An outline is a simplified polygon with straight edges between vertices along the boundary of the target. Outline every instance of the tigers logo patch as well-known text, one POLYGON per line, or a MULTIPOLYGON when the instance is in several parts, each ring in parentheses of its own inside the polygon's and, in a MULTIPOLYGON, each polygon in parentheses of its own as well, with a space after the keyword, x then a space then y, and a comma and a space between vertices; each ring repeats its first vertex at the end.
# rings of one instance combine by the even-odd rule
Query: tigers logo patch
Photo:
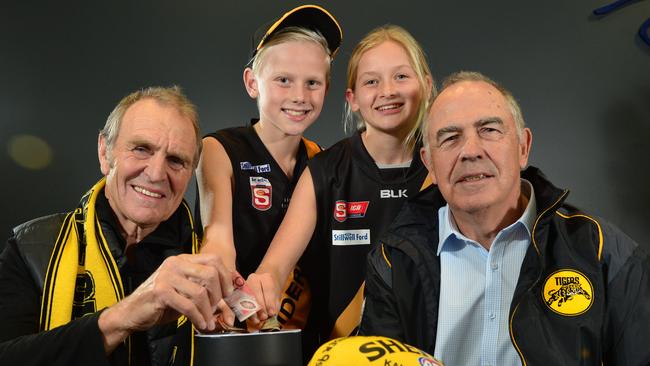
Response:
POLYGON ((567 269, 561 269, 548 276, 544 283, 542 294, 545 304, 553 311, 561 315, 568 316, 576 316, 585 313, 592 305, 594 301, 593 287, 589 279, 583 274, 575 270, 567 269))

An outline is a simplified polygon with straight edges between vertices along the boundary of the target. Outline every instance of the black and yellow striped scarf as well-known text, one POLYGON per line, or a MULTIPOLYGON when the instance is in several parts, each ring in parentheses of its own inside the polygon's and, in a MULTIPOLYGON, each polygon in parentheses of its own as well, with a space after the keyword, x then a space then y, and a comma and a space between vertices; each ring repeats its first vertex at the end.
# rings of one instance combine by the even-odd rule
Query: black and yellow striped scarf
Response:
MULTIPOLYGON (((102 193, 105 183, 104 177, 82 197, 77 208, 66 216, 60 230, 51 255, 44 283, 40 319, 40 331, 46 331, 67 323, 82 316, 96 312, 112 305, 124 298, 124 289, 119 270, 100 225, 96 209, 97 196, 102 193)), ((199 248, 198 238, 194 232, 192 216, 184 200, 181 205, 188 218, 192 231, 192 253, 197 253, 199 248)), ((186 318, 181 317, 178 322, 179 327, 186 322, 186 318)), ((190 360, 193 352, 193 340, 190 352, 190 360)), ((130 351, 130 342, 127 338, 126 343, 130 351)))

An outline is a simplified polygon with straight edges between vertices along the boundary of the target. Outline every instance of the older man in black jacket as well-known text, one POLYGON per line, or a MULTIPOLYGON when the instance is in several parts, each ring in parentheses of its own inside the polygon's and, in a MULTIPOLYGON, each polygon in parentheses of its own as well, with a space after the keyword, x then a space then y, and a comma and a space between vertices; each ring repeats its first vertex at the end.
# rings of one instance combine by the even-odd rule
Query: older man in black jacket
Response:
POLYGON ((650 305, 650 263, 647 252, 614 226, 565 203, 569 191, 556 188, 534 167, 526 168, 533 135, 525 126, 517 103, 509 92, 490 79, 478 73, 462 72, 449 76, 432 105, 429 118, 423 130, 425 145, 421 154, 437 186, 424 191, 406 204, 389 231, 369 255, 366 284, 366 299, 360 333, 393 337, 429 352, 448 365, 650 365, 650 305))
POLYGON ((103 178, 84 195, 76 209, 66 214, 53 215, 33 220, 16 228, 0 258, 0 365, 169 365, 190 363, 193 331, 192 325, 203 331, 215 329, 215 311, 221 298, 243 282, 241 277, 226 270, 219 258, 213 255, 197 254, 198 244, 190 211, 183 197, 200 153, 201 142, 196 109, 177 87, 171 88, 150 88, 130 94, 117 105, 99 135, 98 152, 103 178))

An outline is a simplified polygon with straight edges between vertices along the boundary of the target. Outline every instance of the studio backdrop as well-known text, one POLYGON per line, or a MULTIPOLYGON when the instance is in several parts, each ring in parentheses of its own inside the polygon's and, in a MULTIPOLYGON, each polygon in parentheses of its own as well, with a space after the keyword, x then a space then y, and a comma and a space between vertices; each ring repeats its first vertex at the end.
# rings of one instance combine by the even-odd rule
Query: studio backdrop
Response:
MULTIPOLYGON (((571 190, 568 201, 594 214, 608 218, 641 243, 648 245, 650 196, 650 48, 637 33, 650 14, 650 1, 636 1, 601 17, 591 13, 610 0, 394 1, 353 1, 315 1, 338 17, 344 32, 343 44, 333 64, 331 84, 322 115, 305 134, 326 147, 344 137, 342 118, 347 60, 356 42, 373 27, 393 22, 409 30, 423 45, 436 80, 458 70, 480 71, 509 88, 521 104, 526 122, 534 133, 530 164, 539 166, 554 183, 571 190)), ((34 217, 74 209, 79 198, 101 175, 97 158, 97 134, 113 107, 125 95, 139 87, 179 84, 198 106, 203 133, 246 123, 256 115, 256 106, 243 89, 242 72, 250 50, 251 36, 258 25, 301 3, 294 1, 97 1, 61 2, 8 0, 0 3, 0 242, 3 247, 12 227, 34 217)), ((195 190, 193 182, 187 196, 193 205, 195 190)))

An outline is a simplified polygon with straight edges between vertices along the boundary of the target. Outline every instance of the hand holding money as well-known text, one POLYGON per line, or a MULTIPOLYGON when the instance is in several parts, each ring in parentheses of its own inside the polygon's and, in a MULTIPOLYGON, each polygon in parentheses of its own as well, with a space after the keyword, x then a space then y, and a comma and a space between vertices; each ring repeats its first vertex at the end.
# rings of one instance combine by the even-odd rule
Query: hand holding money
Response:
POLYGON ((245 283, 244 285, 236 289, 228 296, 224 298, 225 302, 234 313, 239 321, 242 322, 254 315, 261 308, 256 300, 254 295, 249 287, 245 283))
POLYGON ((167 258, 155 272, 127 297, 111 306, 102 312, 98 320, 98 326, 103 338, 106 352, 110 353, 133 332, 147 330, 154 326, 175 321, 182 315, 188 318, 199 331, 213 331, 216 327, 214 315, 220 301, 224 297, 232 293, 233 289, 244 285, 244 280, 238 273, 227 270, 218 255, 207 254, 184 254, 167 258))
POLYGON ((252 291, 246 284, 235 289, 232 294, 223 299, 228 308, 223 310, 217 316, 217 331, 231 333, 241 333, 258 331, 265 332, 279 331, 282 328, 276 316, 274 316, 261 323, 256 321, 252 326, 242 327, 233 326, 225 319, 224 312, 230 310, 234 313, 238 320, 242 323, 253 316, 261 307, 253 295, 252 291))

